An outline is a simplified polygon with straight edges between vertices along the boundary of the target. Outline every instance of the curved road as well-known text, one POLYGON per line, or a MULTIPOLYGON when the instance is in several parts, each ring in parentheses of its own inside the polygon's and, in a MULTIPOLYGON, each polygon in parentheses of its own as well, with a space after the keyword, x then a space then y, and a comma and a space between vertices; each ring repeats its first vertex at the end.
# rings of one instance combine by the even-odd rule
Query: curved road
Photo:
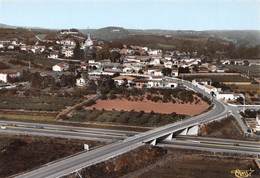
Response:
POLYGON ((214 109, 208 112, 198 116, 185 120, 151 130, 128 138, 123 141, 121 141, 99 148, 89 152, 86 152, 52 164, 48 164, 40 168, 22 175, 16 177, 23 178, 50 178, 61 177, 69 174, 83 168, 109 159, 134 149, 144 144, 149 141, 163 136, 168 134, 185 128, 189 126, 203 122, 208 122, 217 119, 226 115, 226 108, 220 103, 216 101, 214 109))
MULTIPOLYGON (((124 140, 87 152, 56 162, 44 165, 40 168, 31 171, 21 175, 15 176, 18 178, 53 178, 65 176, 77 171, 85 167, 93 165, 102 162, 119 155, 127 152, 155 139, 163 137, 168 135, 174 132, 184 129, 188 127, 215 120, 225 117, 228 113, 227 107, 222 103, 218 101, 213 99, 213 103, 214 105, 213 109, 209 111, 198 116, 193 117, 188 119, 170 124, 142 133, 136 135, 128 138, 124 140)), ((210 96, 203 91, 199 89, 194 87, 190 82, 183 81, 183 84, 192 89, 203 94, 205 96, 210 96)))

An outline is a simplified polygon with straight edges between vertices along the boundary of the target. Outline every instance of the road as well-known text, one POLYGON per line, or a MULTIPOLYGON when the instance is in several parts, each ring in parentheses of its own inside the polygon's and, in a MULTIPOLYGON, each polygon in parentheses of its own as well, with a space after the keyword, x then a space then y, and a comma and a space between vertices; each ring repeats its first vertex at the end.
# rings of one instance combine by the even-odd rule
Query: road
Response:
MULTIPOLYGON (((214 106, 211 110, 200 115, 164 126, 138 134, 137 134, 122 141, 119 141, 91 151, 87 152, 56 162, 45 165, 40 168, 24 174, 16 176, 19 178, 53 178, 65 176, 77 171, 83 168, 102 162, 127 152, 141 146, 154 140, 160 138, 164 137, 170 134, 192 126, 201 124, 224 118, 229 114, 229 108, 224 104, 216 100, 206 92, 198 88, 193 86, 190 82, 177 79, 169 78, 169 80, 178 81, 176 82, 181 83, 187 87, 211 99, 214 106)), ((186 147, 196 147, 192 145, 193 146, 186 145, 186 147)), ((217 150, 214 147, 210 150, 217 150)))
POLYGON ((73 106, 71 106, 63 110, 56 116, 56 120, 62 119, 60 118, 63 116, 67 116, 67 115, 78 107, 82 107, 91 101, 91 100, 94 101, 98 100, 100 97, 101 96, 99 92, 97 95, 91 96, 93 97, 86 99, 88 100, 85 100, 80 103, 76 104, 73 106))
POLYGON ((0 129, 0 133, 5 133, 19 135, 32 135, 41 136, 54 137, 70 139, 74 139, 89 140, 105 142, 111 142, 124 139, 130 136, 132 136, 139 133, 140 132, 128 131, 117 130, 107 129, 92 128, 78 127, 70 126, 58 125, 46 124, 32 123, 12 121, 8 121, 0 120, 0 125, 5 126, 6 126, 6 129, 0 129))
POLYGON ((173 141, 163 141, 156 145, 158 146, 165 147, 179 148, 184 149, 190 149, 203 151, 218 152, 234 153, 239 154, 246 154, 253 155, 257 156, 260 155, 260 142, 242 141, 238 140, 226 139, 197 137, 190 137, 185 136, 181 137, 176 137, 178 138, 171 140, 173 141))
POLYGON ((239 108, 236 108, 238 107, 228 105, 228 107, 227 105, 228 109, 234 118, 235 118, 241 129, 244 134, 245 135, 249 134, 248 131, 249 130, 250 130, 247 126, 242 119, 242 116, 240 114, 239 108))
POLYGON ((239 144, 241 146, 250 146, 260 148, 260 140, 258 141, 241 140, 231 139, 220 138, 210 137, 191 136, 187 135, 180 135, 175 138, 178 140, 185 140, 205 142, 215 143, 228 144, 239 144))
MULTIPOLYGON (((221 103, 223 106, 224 104, 226 108, 229 112, 225 113, 228 115, 231 114, 235 118, 239 125, 241 129, 244 134, 245 135, 249 134, 248 132, 248 128, 244 122, 243 123, 242 117, 239 112, 239 107, 238 107, 235 105, 228 104, 228 105, 222 102, 221 103)), ((207 93, 203 90, 194 86, 191 82, 179 79, 171 78, 168 79, 182 84, 194 91, 202 94, 207 97, 212 99, 213 100, 212 96, 207 93)))
POLYGON ((100 148, 71 157, 54 163, 45 165, 40 168, 24 174, 16 176, 19 178, 50 178, 61 177, 67 175, 83 168, 97 163, 102 162, 127 152, 136 148, 150 141, 164 136, 171 133, 200 123, 207 122, 221 118, 226 116, 227 108, 221 103, 213 99, 214 106, 212 110, 197 116, 181 121, 144 132, 125 139, 125 140, 110 144, 100 148))

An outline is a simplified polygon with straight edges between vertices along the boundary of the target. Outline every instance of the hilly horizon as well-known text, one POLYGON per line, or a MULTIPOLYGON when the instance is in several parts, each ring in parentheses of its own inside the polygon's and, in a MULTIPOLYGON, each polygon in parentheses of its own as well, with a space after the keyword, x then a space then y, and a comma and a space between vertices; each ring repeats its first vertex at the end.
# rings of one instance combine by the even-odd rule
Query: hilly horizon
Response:
MULTIPOLYGON (((227 41, 232 42, 237 45, 252 46, 260 45, 260 30, 204 30, 200 31, 196 30, 175 30, 153 29, 128 29, 123 27, 110 26, 101 28, 93 29, 77 29, 86 36, 89 32, 95 38, 103 40, 109 41, 127 38, 133 35, 155 35, 172 37, 197 38, 205 37, 208 38, 216 38, 227 41)), ((11 25, 0 23, 0 28, 13 29, 20 28, 38 30, 46 30, 57 31, 62 29, 51 29, 39 27, 22 27, 11 25)))

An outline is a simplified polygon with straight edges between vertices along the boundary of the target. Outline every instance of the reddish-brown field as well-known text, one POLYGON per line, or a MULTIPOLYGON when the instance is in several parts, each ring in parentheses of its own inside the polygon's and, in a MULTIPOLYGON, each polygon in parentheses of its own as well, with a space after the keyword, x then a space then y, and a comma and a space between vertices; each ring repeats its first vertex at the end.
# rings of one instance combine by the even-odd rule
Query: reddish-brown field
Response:
POLYGON ((145 100, 143 101, 129 101, 125 99, 114 99, 112 100, 99 100, 93 105, 86 108, 88 109, 92 109, 94 108, 99 109, 112 110, 116 110, 121 111, 119 110, 129 111, 134 110, 140 112, 138 111, 143 111, 148 113, 152 111, 156 113, 169 114, 173 113, 174 112, 178 114, 190 115, 191 116, 199 114, 204 111, 208 108, 208 104, 206 102, 202 101, 196 104, 192 103, 187 103, 183 104, 177 103, 172 103, 154 102, 145 100))

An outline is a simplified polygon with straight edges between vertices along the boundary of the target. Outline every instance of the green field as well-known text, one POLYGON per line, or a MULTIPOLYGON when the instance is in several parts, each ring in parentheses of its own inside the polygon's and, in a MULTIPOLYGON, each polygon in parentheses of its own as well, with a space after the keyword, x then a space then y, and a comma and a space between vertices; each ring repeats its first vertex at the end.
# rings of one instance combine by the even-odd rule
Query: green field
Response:
POLYGON ((70 97, 62 97, 50 96, 30 97, 26 97, 6 96, 0 96, 0 109, 14 109, 20 110, 41 111, 59 111, 67 107, 75 104, 79 102, 81 100, 70 97))
POLYGON ((174 113, 172 114, 159 114, 151 112, 151 113, 138 112, 132 111, 128 112, 124 111, 112 111, 98 110, 95 109, 91 110, 81 110, 75 111, 71 118, 67 118, 71 121, 82 122, 92 122, 105 123, 120 124, 132 126, 136 126, 153 127, 159 126, 175 122, 185 118, 186 116, 182 115, 178 115, 174 113))

